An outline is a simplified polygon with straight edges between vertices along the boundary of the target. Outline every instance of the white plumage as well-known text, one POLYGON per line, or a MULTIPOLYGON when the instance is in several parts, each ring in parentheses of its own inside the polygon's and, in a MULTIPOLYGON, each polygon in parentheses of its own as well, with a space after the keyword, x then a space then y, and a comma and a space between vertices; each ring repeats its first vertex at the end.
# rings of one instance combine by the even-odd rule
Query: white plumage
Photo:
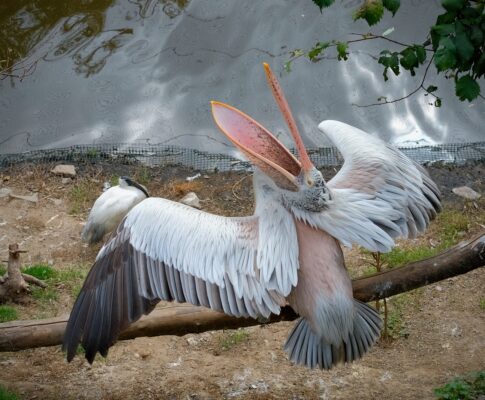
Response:
POLYGON ((136 205, 149 196, 145 188, 127 177, 120 177, 118 181, 119 185, 111 187, 103 192, 96 200, 91 210, 81 235, 82 241, 92 244, 99 242, 108 233, 115 229, 126 214, 136 205))

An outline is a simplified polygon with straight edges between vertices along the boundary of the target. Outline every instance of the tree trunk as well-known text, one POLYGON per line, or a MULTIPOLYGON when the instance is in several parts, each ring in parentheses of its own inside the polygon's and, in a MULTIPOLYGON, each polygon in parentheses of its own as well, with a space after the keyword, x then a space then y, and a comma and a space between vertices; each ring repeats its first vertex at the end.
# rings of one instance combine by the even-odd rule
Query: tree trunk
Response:
MULTIPOLYGON (((364 302, 380 299, 420 287, 451 277, 462 274, 485 265, 485 232, 468 241, 461 243, 434 257, 412 263, 405 266, 353 281, 354 297, 364 302)), ((149 315, 143 317, 120 335, 120 339, 130 339, 141 336, 176 335, 184 335, 190 333, 198 333, 210 330, 227 329, 294 319, 298 317, 290 307, 284 307, 279 315, 272 316, 269 320, 264 322, 247 318, 235 318, 200 307, 183 304, 170 304, 165 307, 156 309, 149 315)), ((0 324, 0 351, 15 351, 30 348, 57 345, 61 344, 68 316, 49 319, 28 321, 16 321, 0 324)))
POLYGON ((23 277, 20 269, 21 265, 20 260, 20 253, 26 252, 19 249, 18 244, 9 244, 9 255, 7 271, 7 276, 2 279, 2 283, 0 285, 0 303, 9 301, 18 302, 22 302, 25 300, 25 296, 29 293, 29 288, 23 277))

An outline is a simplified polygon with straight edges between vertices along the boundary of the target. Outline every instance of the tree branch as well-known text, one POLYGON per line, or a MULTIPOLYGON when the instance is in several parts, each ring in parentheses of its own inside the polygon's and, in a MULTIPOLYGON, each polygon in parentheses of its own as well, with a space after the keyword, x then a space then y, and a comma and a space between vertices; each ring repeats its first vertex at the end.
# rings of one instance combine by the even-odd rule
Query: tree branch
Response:
POLYGON ((426 79, 429 69, 432 64, 435 55, 433 55, 427 65, 422 79, 419 85, 412 91, 406 95, 400 98, 389 101, 386 99, 382 102, 374 103, 363 105, 352 103, 352 105, 361 108, 365 108, 369 107, 382 105, 395 103, 401 101, 410 97, 422 89, 422 90, 436 98, 439 98, 432 93, 428 92, 424 86, 424 83, 426 79))

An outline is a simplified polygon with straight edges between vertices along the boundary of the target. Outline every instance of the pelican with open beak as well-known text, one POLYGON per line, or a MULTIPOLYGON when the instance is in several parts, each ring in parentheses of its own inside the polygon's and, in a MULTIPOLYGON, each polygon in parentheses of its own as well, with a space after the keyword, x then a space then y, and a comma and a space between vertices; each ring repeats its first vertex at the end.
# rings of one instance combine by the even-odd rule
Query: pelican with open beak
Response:
POLYGON ((327 183, 310 160, 285 97, 269 66, 264 64, 269 84, 295 142, 299 158, 295 157, 264 127, 241 111, 220 102, 212 102, 212 113, 219 128, 254 166, 255 212, 253 216, 229 218, 210 214, 162 198, 149 198, 132 209, 100 251, 71 312, 64 338, 68 361, 75 356, 78 343, 83 344, 87 361, 92 362, 97 352, 105 356, 121 332, 144 314, 148 314, 160 300, 184 302, 207 307, 238 317, 267 317, 272 313, 278 314, 283 305, 289 304, 301 317, 288 337, 285 348, 292 361, 313 368, 328 369, 340 362, 351 362, 361 357, 378 339, 382 321, 374 308, 353 299, 351 281, 346 270, 340 243, 348 245, 356 243, 372 251, 390 251, 397 236, 413 236, 425 229, 440 207, 438 189, 421 167, 381 140, 340 122, 326 121, 318 126, 338 147, 346 161, 339 173, 327 183))

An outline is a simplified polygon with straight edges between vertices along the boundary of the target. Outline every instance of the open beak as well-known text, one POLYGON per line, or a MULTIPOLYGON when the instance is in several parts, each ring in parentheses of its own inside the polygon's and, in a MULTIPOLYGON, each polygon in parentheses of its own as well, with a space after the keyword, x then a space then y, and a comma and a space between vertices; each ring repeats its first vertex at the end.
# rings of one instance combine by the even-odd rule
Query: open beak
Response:
POLYGON ((266 75, 274 96, 281 110, 296 144, 301 163, 286 149, 280 141, 265 128, 253 119, 237 109, 226 104, 214 101, 211 102, 213 116, 216 123, 221 130, 228 138, 233 143, 242 151, 252 164, 256 166, 272 179, 281 188, 294 191, 298 190, 297 178, 303 169, 304 173, 313 168, 296 125, 290 109, 279 84, 267 64, 264 64, 266 75))

